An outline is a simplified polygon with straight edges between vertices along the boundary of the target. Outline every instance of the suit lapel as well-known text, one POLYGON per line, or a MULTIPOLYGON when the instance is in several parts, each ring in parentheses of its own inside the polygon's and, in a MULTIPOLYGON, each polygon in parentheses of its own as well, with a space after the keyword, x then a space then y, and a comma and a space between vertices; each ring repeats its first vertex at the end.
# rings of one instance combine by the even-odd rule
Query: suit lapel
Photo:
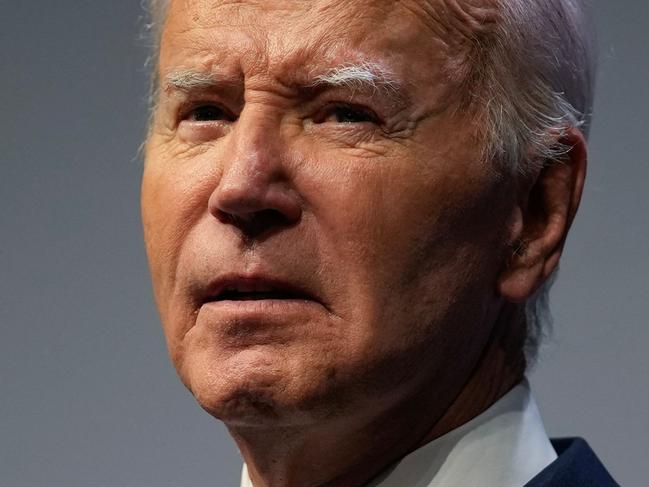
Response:
POLYGON ((562 439, 552 440, 552 444, 558 455, 557 459, 529 482, 524 487, 610 487, 619 486, 606 470, 594 453, 583 439, 577 438, 562 439))

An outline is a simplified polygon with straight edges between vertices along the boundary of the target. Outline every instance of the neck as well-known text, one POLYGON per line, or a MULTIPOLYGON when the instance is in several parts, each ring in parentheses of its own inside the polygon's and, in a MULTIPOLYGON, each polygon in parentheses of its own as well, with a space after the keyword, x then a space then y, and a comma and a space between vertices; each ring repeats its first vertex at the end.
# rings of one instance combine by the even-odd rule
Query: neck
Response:
POLYGON ((290 487, 294 486, 347 487, 362 486, 394 462, 427 443, 466 423, 483 412, 522 380, 525 367, 522 345, 524 338, 524 322, 520 324, 520 309, 511 305, 504 307, 481 357, 462 387, 440 409, 439 404, 439 390, 434 386, 406 398, 397 404, 371 417, 350 417, 314 427, 274 428, 229 427, 230 432, 237 443, 246 463, 250 477, 255 487, 290 487))

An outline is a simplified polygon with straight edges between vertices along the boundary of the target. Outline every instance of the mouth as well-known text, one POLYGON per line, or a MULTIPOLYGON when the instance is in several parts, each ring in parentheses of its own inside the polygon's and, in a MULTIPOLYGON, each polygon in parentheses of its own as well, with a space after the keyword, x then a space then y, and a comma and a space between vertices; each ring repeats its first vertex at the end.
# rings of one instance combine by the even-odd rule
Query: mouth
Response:
POLYGON ((212 285, 206 302, 251 301, 293 301, 297 300, 306 301, 315 301, 314 297, 302 289, 290 283, 277 280, 260 277, 230 277, 232 278, 221 279, 212 285))

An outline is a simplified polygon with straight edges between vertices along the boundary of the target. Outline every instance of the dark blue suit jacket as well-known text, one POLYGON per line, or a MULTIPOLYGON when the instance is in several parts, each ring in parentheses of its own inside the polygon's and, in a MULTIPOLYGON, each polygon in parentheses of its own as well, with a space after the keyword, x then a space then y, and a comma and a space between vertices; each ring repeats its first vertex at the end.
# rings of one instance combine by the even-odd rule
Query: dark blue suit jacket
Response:
POLYGON ((579 438, 553 439, 552 444, 559 457, 528 483, 525 487, 609 487, 619 485, 610 475, 584 440, 579 438))

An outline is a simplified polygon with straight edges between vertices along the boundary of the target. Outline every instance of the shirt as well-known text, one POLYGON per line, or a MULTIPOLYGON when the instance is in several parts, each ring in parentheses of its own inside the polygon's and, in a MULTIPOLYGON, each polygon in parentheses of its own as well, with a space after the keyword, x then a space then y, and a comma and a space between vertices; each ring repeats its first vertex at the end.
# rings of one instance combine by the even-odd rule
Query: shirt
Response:
MULTIPOLYGON (((401 459, 367 484, 367 487, 522 487, 558 457, 549 440, 527 381, 523 381, 485 411, 460 427, 428 443, 401 459)), ((244 464, 242 475, 241 487, 253 487, 244 464)))

